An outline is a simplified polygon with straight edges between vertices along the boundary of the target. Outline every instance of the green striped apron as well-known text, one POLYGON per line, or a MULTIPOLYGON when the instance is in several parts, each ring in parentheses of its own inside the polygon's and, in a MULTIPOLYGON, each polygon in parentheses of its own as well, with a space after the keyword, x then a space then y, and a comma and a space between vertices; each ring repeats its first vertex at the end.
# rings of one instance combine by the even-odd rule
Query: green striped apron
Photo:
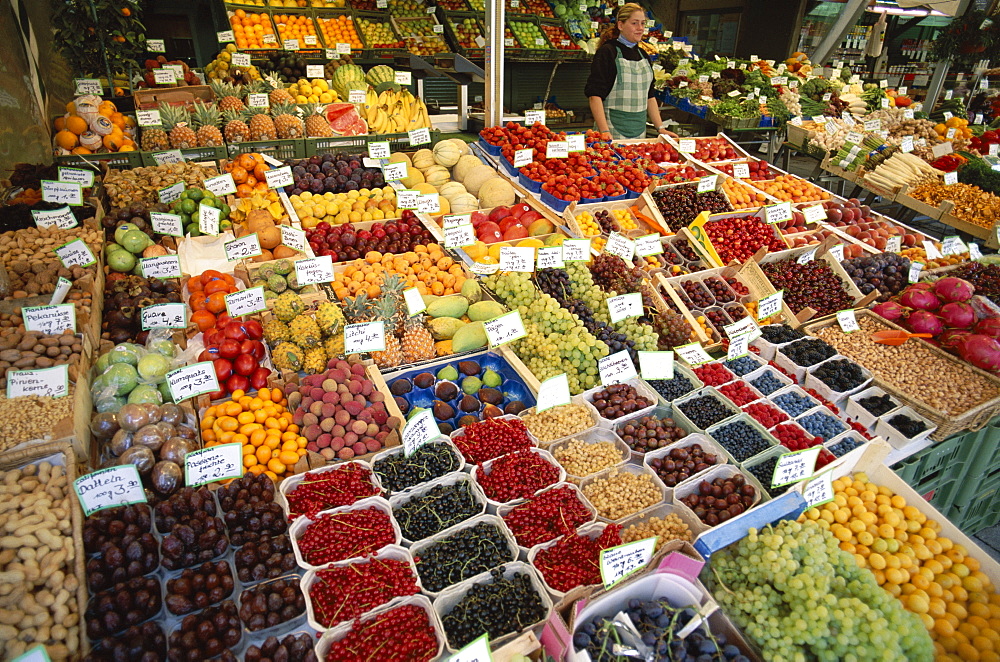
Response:
POLYGON ((624 59, 616 46, 616 78, 613 88, 604 102, 607 123, 613 139, 628 139, 645 137, 648 91, 653 79, 652 68, 643 56, 637 62, 624 59))

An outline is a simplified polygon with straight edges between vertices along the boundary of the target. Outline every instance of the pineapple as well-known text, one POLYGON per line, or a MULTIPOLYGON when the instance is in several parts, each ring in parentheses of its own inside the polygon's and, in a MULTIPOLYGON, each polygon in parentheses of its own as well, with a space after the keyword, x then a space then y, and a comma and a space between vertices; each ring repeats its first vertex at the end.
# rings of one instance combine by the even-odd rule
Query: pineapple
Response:
POLYGON ((226 121, 225 128, 225 139, 227 143, 241 143, 249 140, 250 133, 249 128, 243 120, 240 112, 235 110, 228 110, 223 112, 223 116, 226 121))
POLYGON ((182 149, 197 147, 197 137, 194 130, 189 126, 190 114, 183 106, 172 106, 162 102, 159 106, 161 119, 165 130, 169 133, 170 146, 174 149, 182 149))
POLYGON ((324 302, 319 305, 316 315, 316 320, 324 336, 330 337, 338 335, 345 321, 344 316, 337 304, 330 302, 324 302))
POLYGON ((249 120, 248 124, 251 141, 259 141, 272 140, 276 138, 276 129, 273 121, 267 113, 267 109, 261 108, 249 108, 244 112, 244 117, 249 120))
POLYGON ((240 113, 245 110, 246 107, 240 98, 242 93, 242 86, 230 84, 217 81, 213 81, 210 84, 216 96, 219 100, 218 105, 220 112, 233 111, 240 113))
POLYGON ((193 123, 196 128, 196 134, 198 146, 203 147, 217 147, 223 145, 223 136, 219 129, 220 117, 218 109, 212 104, 196 102, 194 104, 193 123))
POLYGON ((305 117, 305 131, 307 137, 333 137, 333 130, 328 120, 320 111, 317 104, 307 104, 302 106, 305 117))
POLYGON ((294 104, 294 98, 287 90, 282 87, 277 73, 272 73, 265 75, 272 88, 269 93, 269 102, 272 107, 287 104, 294 104))
POLYGON ((319 327, 316 322, 311 316, 305 315, 299 315, 290 322, 289 326, 292 336, 292 342, 307 350, 319 346, 321 339, 321 335, 319 327))
POLYGON ((435 358, 436 352, 434 341, 431 334, 424 324, 423 314, 406 319, 405 326, 405 331, 402 341, 402 350, 405 363, 412 363, 435 358))
POLYGON ((390 332, 390 321, 394 314, 395 308, 392 301, 387 297, 383 297, 375 304, 374 311, 376 320, 385 321, 384 345, 386 350, 373 352, 372 357, 375 363, 381 368, 395 368, 403 363, 403 354, 401 350, 399 341, 394 334, 390 332))
POLYGON ((305 356, 303 363, 303 370, 308 374, 317 374, 323 372, 326 368, 327 357, 324 348, 319 346, 307 350, 305 356))
POLYGON ((359 323, 369 321, 369 311, 371 304, 366 292, 362 291, 353 298, 349 298, 345 299, 344 314, 349 323, 359 323))
POLYGON ((405 282, 402 277, 397 274, 392 274, 384 279, 382 287, 383 297, 389 299, 393 304, 395 311, 391 319, 387 321, 387 333, 390 332, 398 336, 402 333, 406 317, 405 303, 402 292, 405 286, 405 282))
POLYGON ((272 101, 271 110, 278 138, 283 139, 294 139, 303 137, 304 133, 304 125, 302 120, 298 117, 295 105, 290 103, 274 104, 272 101))
POLYGON ((161 125, 158 126, 144 127, 142 131, 141 145, 141 149, 145 151, 164 151, 170 149, 170 145, 168 135, 161 125))

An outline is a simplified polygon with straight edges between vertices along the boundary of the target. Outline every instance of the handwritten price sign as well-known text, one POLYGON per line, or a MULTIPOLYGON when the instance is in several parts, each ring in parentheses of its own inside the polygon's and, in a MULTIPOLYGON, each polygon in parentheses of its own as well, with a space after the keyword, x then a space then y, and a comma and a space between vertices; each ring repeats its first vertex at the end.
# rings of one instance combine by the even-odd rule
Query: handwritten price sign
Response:
POLYGON ((626 577, 646 566, 651 559, 656 543, 656 536, 642 540, 608 549, 602 550, 600 556, 600 567, 603 584, 606 589, 613 586, 626 577))
POLYGON ((180 402, 187 399, 220 390, 214 367, 212 362, 206 361, 182 367, 167 373, 166 378, 169 390, 174 402, 180 402))
POLYGON ((228 313, 231 318, 239 317, 266 310, 266 303, 263 285, 245 290, 238 291, 225 296, 225 303, 228 313))
POLYGON ((485 322, 484 326, 491 347, 496 347, 518 339, 523 337, 527 334, 519 311, 514 311, 485 322))
POLYGON ((601 358, 598 362, 598 369, 602 385, 607 386, 618 383, 624 382, 638 376, 627 350, 624 350, 617 353, 601 358))
POLYGON ((187 486, 194 487, 214 482, 240 477, 243 471, 242 458, 242 445, 238 443, 229 443, 188 453, 185 457, 185 482, 187 486))
POLYGON ((334 277, 332 261, 332 257, 328 255, 314 258, 303 259, 295 262, 295 269, 296 277, 300 286, 319 283, 327 283, 333 281, 334 277))
POLYGON ((380 351, 385 351, 384 321, 357 323, 344 326, 345 354, 349 354, 380 351))
POLYGON ((44 334, 61 334, 66 329, 71 329, 75 334, 76 330, 76 314, 74 304, 60 304, 60 305, 29 307, 22 308, 22 317, 27 331, 38 331, 44 334))
POLYGON ((182 303, 165 303, 146 306, 141 309, 141 323, 142 329, 146 330, 159 328, 182 329, 187 327, 187 306, 182 303))
POLYGON ((813 475, 818 457, 822 447, 816 447, 784 454, 779 457, 773 473, 771 487, 779 487, 806 479, 813 475))
POLYGON ((424 410, 414 416, 407 422, 403 432, 403 441, 404 455, 408 457, 427 442, 441 434, 431 410, 424 410))
POLYGON ((63 364, 49 368, 24 371, 9 370, 7 374, 7 398, 27 396, 40 396, 57 398, 66 396, 69 392, 68 383, 68 365, 63 364))
POLYGON ((74 488, 86 516, 103 509, 130 504, 143 503, 147 501, 140 477, 135 465, 129 464, 101 470, 83 476, 74 481, 74 488))

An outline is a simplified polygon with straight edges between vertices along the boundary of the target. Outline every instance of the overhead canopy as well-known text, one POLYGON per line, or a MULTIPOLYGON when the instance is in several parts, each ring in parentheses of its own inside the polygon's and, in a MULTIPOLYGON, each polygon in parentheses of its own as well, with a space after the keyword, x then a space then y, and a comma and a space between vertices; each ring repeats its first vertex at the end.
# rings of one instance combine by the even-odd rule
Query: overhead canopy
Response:
POLYGON ((925 8, 934 10, 950 16, 955 16, 958 12, 962 4, 962 0, 896 0, 896 4, 902 8, 925 8))

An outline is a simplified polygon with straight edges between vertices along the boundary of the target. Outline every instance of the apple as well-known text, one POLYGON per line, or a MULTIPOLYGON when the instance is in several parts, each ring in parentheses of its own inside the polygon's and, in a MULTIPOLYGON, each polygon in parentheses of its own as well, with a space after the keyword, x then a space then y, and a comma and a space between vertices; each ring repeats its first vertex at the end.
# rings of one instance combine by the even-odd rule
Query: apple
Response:
POLYGON ((519 218, 527 212, 532 211, 530 206, 525 203, 519 203, 510 208, 509 212, 512 217, 519 218))
POLYGON ((500 226, 496 222, 488 221, 479 226, 476 230, 477 235, 498 233, 499 234, 501 233, 500 226))
POLYGON ((519 226, 524 227, 522 223, 519 220, 519 219, 513 216, 509 216, 502 219, 499 224, 499 228, 502 233, 506 233, 508 229, 515 226, 519 226))
POLYGON ((494 229, 486 232, 481 233, 478 235, 478 239, 483 242, 487 244, 495 243, 503 240, 503 236, 498 229, 494 229))
POLYGON ((505 206, 498 206, 491 211, 489 215, 489 221, 495 223, 499 223, 500 220, 510 215, 510 209, 505 206))
POLYGON ((240 354, 240 344, 235 340, 228 338, 219 343, 219 355, 221 358, 234 359, 240 354))
POLYGON ((478 228, 481 224, 488 221, 489 219, 487 214, 481 211, 475 211, 471 213, 470 221, 474 228, 478 228))
POLYGON ((522 225, 528 226, 534 221, 543 217, 540 213, 534 210, 530 210, 523 213, 519 218, 522 225))
POLYGON ((528 230, 519 224, 511 226, 507 231, 503 232, 503 240, 508 241, 525 238, 528 236, 528 230))
POLYGON ((231 393, 234 391, 239 390, 246 391, 250 384, 248 377, 238 374, 232 374, 226 382, 226 389, 231 393))

